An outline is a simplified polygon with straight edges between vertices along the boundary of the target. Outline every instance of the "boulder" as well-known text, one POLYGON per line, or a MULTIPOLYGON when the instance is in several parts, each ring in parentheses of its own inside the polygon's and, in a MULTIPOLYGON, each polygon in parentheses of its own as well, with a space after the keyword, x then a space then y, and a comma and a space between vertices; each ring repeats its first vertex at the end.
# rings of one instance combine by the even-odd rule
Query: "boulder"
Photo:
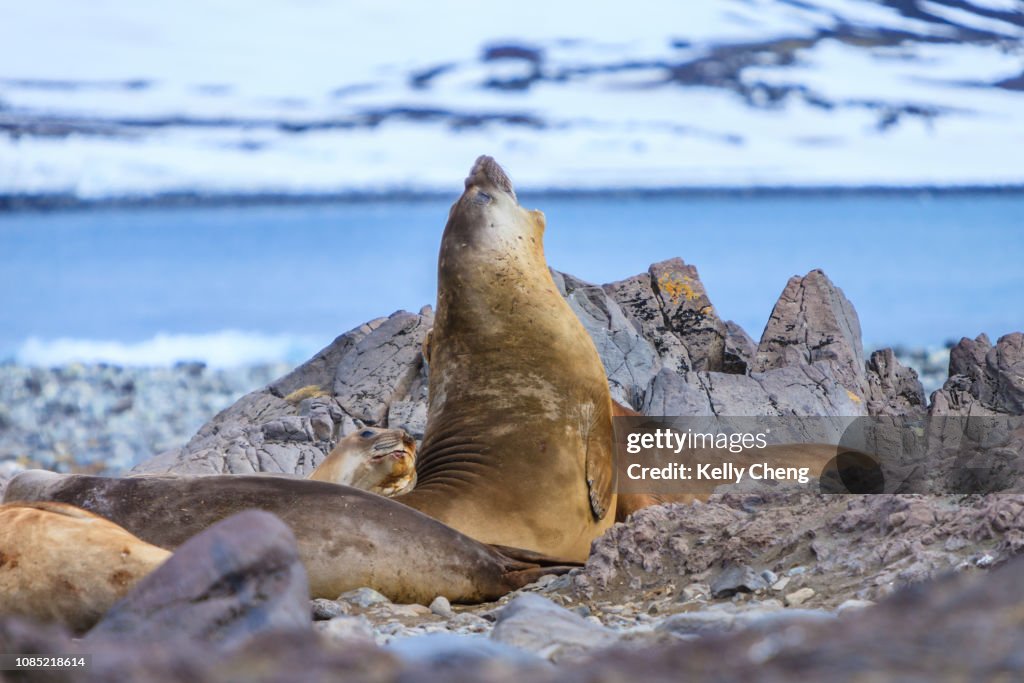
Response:
POLYGON ((491 634, 492 640, 531 652, 555 662, 568 661, 579 658, 592 650, 613 645, 620 638, 616 633, 604 627, 587 621, 578 614, 572 612, 537 594, 527 593, 515 598, 497 614, 497 620, 491 634))
POLYGON ((838 380, 848 389, 863 398, 867 391, 859 319, 852 305, 839 288, 835 286, 822 270, 813 270, 804 277, 794 276, 789 280, 772 312, 759 344, 753 368, 761 372, 793 365, 807 365, 826 360, 832 367, 838 380))
POLYGON ((139 582, 125 598, 115 604, 86 637, 91 642, 107 640, 134 641, 197 640, 226 648, 238 646, 258 634, 311 630, 308 582, 292 532, 274 515, 263 511, 249 510, 223 520, 185 542, 165 563, 139 582))

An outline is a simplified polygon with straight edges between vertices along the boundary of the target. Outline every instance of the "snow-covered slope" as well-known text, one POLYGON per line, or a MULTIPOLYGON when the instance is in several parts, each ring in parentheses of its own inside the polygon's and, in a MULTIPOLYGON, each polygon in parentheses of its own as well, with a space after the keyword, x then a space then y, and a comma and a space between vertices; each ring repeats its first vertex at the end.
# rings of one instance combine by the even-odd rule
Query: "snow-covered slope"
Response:
POLYGON ((519 185, 535 188, 1023 184, 1024 173, 1024 0, 743 0, 602 2, 526 0, 509 3, 302 0, 298 2, 254 3, 232 0, 143 3, 120 0, 6 3, 0 14, 0 195, 57 194, 96 198, 163 193, 318 193, 452 190, 477 153, 492 153, 508 167, 519 185))

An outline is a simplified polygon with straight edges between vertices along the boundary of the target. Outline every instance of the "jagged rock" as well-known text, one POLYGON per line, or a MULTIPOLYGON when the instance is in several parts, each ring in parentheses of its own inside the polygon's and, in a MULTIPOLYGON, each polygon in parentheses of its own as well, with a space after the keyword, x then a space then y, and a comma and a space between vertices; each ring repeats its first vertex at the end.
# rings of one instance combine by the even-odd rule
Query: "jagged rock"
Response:
POLYGON ((375 330, 358 341, 350 352, 341 357, 336 369, 333 385, 333 395, 344 412, 368 424, 385 424, 389 405, 406 397, 422 365, 421 348, 424 337, 432 325, 432 317, 399 311, 391 316, 375 330))
POLYGON ((804 277, 794 276, 788 282, 773 310, 758 347, 754 369, 763 372, 781 367, 827 361, 834 369, 836 378, 848 389, 862 397, 866 396, 866 388, 860 325, 856 312, 841 290, 833 284, 822 270, 813 270, 804 277))
POLYGON ((732 374, 746 374, 752 367, 757 351, 757 346, 750 336, 736 323, 730 320, 725 322, 726 334, 723 356, 723 371, 732 374))
POLYGON ((892 350, 888 348, 873 352, 866 365, 867 395, 868 412, 872 415, 908 416, 913 415, 923 416, 926 412, 927 404, 923 388, 915 371, 902 365, 896 358, 892 350))
POLYGON ((974 340, 964 338, 950 350, 949 378, 940 391, 933 395, 932 415, 970 415, 987 414, 1024 415, 1024 333, 1016 332, 1001 337, 993 347, 985 334, 980 335, 974 340))
POLYGON ((124 599, 115 604, 87 636, 89 642, 107 640, 134 641, 192 639, 228 647, 236 646, 260 633, 296 631, 308 633, 311 627, 308 582, 292 532, 276 517, 263 511, 247 510, 220 522, 188 540, 162 565, 138 583, 124 599))
POLYGON ((711 582, 711 596, 715 598, 729 598, 739 592, 749 593, 766 590, 769 586, 768 582, 757 572, 745 565, 734 564, 727 567, 716 577, 711 582))
POLYGON ((675 258, 652 265, 647 273, 603 286, 605 290, 621 308, 626 317, 643 336, 652 342, 664 366, 678 372, 693 370, 721 371, 723 367, 726 327, 714 310, 694 266, 685 264, 681 259, 675 258))

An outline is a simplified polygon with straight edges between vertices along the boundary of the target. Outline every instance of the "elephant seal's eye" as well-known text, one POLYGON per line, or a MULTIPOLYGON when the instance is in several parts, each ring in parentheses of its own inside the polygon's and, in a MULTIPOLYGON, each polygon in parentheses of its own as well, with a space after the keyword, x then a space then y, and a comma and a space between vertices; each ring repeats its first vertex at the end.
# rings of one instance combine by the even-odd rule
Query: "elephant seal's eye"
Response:
POLYGON ((370 430, 365 430, 360 433, 361 437, 365 438, 369 438, 373 436, 374 436, 374 432, 370 430))
POLYGON ((478 190, 473 197, 473 201, 474 203, 482 205, 490 203, 492 201, 492 197, 488 194, 482 191, 478 190))

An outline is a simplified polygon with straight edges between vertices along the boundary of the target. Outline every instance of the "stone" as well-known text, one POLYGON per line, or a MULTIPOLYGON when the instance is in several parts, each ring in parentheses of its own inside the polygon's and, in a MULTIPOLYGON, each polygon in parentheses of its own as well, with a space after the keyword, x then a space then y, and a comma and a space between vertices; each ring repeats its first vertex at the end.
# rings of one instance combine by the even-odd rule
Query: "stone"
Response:
POLYGON ((388 613, 394 616, 402 618, 411 618, 422 617, 431 614, 431 610, 425 606, 417 604, 389 604, 384 606, 388 613))
POLYGON ((610 630, 587 621, 582 617, 537 594, 526 593, 517 597, 498 613, 496 622, 490 636, 492 640, 523 649, 555 662, 577 660, 592 650, 610 646, 618 640, 618 636, 610 630))
POLYGON ((854 612, 872 606, 877 603, 869 600, 857 599, 847 599, 840 604, 836 609, 836 614, 841 615, 848 612, 854 612))
POLYGON ((975 340, 964 338, 950 350, 949 379, 933 397, 933 403, 929 411, 931 415, 1024 415, 1024 333, 1017 332, 1002 336, 993 347, 985 334, 981 334, 975 340))
POLYGON ((274 514, 248 509, 214 525, 185 542, 164 564, 138 582, 125 598, 115 604, 87 636, 88 641, 116 638, 124 642, 186 639, 199 640, 225 647, 234 647, 262 632, 310 631, 309 585, 292 532, 274 514))
POLYGON ((440 670, 438 680, 444 680, 443 671, 454 669, 469 662, 477 662, 493 668, 502 664, 515 664, 536 667, 543 666, 545 662, 533 654, 516 647, 490 639, 450 633, 437 633, 411 637, 397 637, 388 642, 386 650, 395 654, 401 659, 414 665, 418 670, 425 666, 433 666, 440 670))
POLYGON ((694 635, 706 635, 714 633, 723 633, 733 629, 736 621, 735 615, 721 611, 705 610, 701 611, 676 614, 669 617, 656 626, 655 631, 687 636, 694 635))
POLYGON ((803 277, 795 276, 789 280, 772 312, 759 344, 753 370, 762 372, 781 367, 826 362, 833 368, 837 380, 862 400, 867 390, 859 319, 852 305, 839 288, 835 286, 822 270, 813 270, 803 277))
POLYGON ((431 612, 436 615, 447 619, 453 617, 455 614, 449 601, 445 596, 437 596, 431 603, 429 607, 431 612))
POLYGON ((312 616, 314 621, 328 620, 348 613, 349 608, 347 604, 343 604, 336 601, 319 598, 310 601, 312 616))
POLYGON ((804 587, 786 595, 785 598, 785 604, 788 606, 798 606, 803 604, 808 600, 814 597, 816 593, 811 587, 804 587))
POLYGON ((373 626, 365 616, 353 616, 341 615, 325 621, 315 622, 314 627, 315 631, 323 638, 329 641, 352 642, 350 641, 374 642, 374 633, 373 626))
POLYGON ((675 372, 694 370, 721 371, 723 367, 726 331, 725 325, 713 309, 695 268, 676 258, 651 265, 647 273, 604 286, 605 290, 643 337, 653 343, 663 366, 675 372))
POLYGON ((722 371, 731 374, 746 374, 752 369, 757 350, 757 345, 749 335, 736 323, 730 320, 725 322, 726 334, 723 353, 723 364, 722 371))
POLYGON ((769 585, 762 576, 750 568, 744 565, 732 565, 725 568, 711 583, 711 596, 715 598, 725 598, 730 597, 740 592, 749 593, 766 590, 769 585))
POLYGON ((922 416, 926 413, 927 403, 923 388, 915 370, 902 365, 896 358, 892 349, 885 348, 872 353, 866 365, 867 399, 869 415, 916 416, 922 416))
POLYGON ((391 603, 389 599, 374 589, 367 587, 363 587, 340 594, 337 600, 340 602, 344 602, 356 607, 367 608, 375 605, 391 603))

